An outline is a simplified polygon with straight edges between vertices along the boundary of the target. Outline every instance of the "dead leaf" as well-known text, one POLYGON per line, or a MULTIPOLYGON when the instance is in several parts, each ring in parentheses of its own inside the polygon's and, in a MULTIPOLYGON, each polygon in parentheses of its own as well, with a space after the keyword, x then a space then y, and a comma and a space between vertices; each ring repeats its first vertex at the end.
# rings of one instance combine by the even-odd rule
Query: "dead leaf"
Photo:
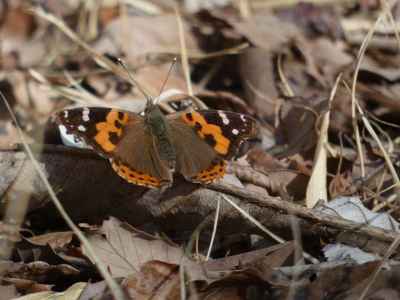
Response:
MULTIPOLYGON (((172 264, 179 264, 184 256, 182 249, 174 245, 169 244, 165 241, 140 231, 125 227, 120 221, 114 218, 108 220, 103 222, 101 233, 93 234, 88 237, 89 240, 96 253, 107 267, 107 268, 114 277, 124 277, 137 272, 144 263, 154 260, 157 260, 172 264)), ((85 248, 83 251, 86 254, 85 248)))
POLYGON ((28 264, 22 263, 4 262, 1 264, 2 274, 2 279, 6 282, 14 284, 18 291, 26 293, 29 293, 41 291, 48 291, 52 285, 61 286, 68 282, 72 282, 80 277, 81 273, 79 270, 67 264, 51 265, 43 261, 36 261, 28 264))
POLYGON ((238 21, 232 18, 226 18, 225 20, 237 31, 244 36, 254 45, 268 51, 279 50, 292 39, 301 35, 301 33, 296 26, 288 22, 283 22, 276 16, 264 12, 264 14, 256 14, 252 16, 252 18, 246 20, 238 21))
POLYGON ((3 300, 9 300, 17 298, 18 294, 15 286, 13 285, 0 285, 0 299, 3 300))
POLYGON ((157 261, 149 261, 142 265, 138 273, 130 275, 122 282, 122 286, 126 289, 131 299, 161 299, 180 299, 180 287, 179 266, 157 261))
POLYGON ((266 116, 269 120, 273 121, 281 104, 281 101, 279 97, 280 91, 274 79, 276 75, 274 65, 274 58, 275 54, 262 48, 251 48, 244 51, 239 57, 239 70, 241 78, 246 94, 246 98, 251 105, 255 107, 258 115, 261 116, 266 116), (263 60, 263 64, 258 63, 263 60))
POLYGON ((51 290, 51 285, 39 283, 33 280, 28 279, 14 278, 9 277, 3 279, 5 283, 8 283, 13 284, 18 291, 23 294, 29 294, 34 293, 47 292, 51 290))
POLYGON ((331 94, 329 101, 329 105, 328 110, 322 117, 322 123, 320 128, 318 144, 315 153, 313 170, 307 187, 306 198, 306 206, 309 208, 313 208, 319 201, 326 202, 328 201, 327 188, 327 169, 328 147, 329 147, 328 140, 328 130, 330 122, 330 118, 331 104, 335 96, 337 87, 340 82, 341 75, 339 75, 333 88, 331 94))
POLYGON ((107 283, 104 281, 98 281, 100 282, 92 283, 87 283, 87 284, 83 290, 79 298, 79 300, 84 300, 101 299, 107 292, 107 283))
POLYGON ((14 299, 17 300, 61 300, 65 299, 72 300, 78 300, 82 292, 86 285, 86 283, 80 282, 78 282, 73 285, 63 292, 47 292, 33 293, 26 296, 21 297, 14 299))
POLYGON ((315 146, 317 137, 316 138, 315 126, 320 112, 326 110, 327 103, 325 100, 318 97, 305 98, 299 97, 294 97, 286 100, 280 108, 280 123, 277 129, 276 136, 277 142, 279 146, 283 145, 282 153, 278 153, 278 157, 287 157, 299 153, 304 154, 315 146), (296 127, 296 131, 292 129, 296 127))
POLYGON ((61 248, 68 244, 72 241, 73 233, 72 231, 67 231, 63 232, 53 232, 28 238, 26 239, 29 241, 33 244, 43 246, 48 245, 54 250, 61 248))
POLYGON ((5 16, 3 15, 4 20, 2 22, 1 30, 2 38, 15 38, 26 39, 35 29, 36 25, 36 21, 33 15, 27 12, 27 4, 22 1, 15 1, 14 5, 10 5, 5 8, 3 7, 6 11, 4 12, 5 16))
MULTIPOLYGON (((179 37, 177 21, 175 15, 161 15, 150 17, 128 16, 120 17, 110 22, 103 33, 102 37, 96 44, 95 49, 101 53, 110 53, 118 56, 121 53, 127 54, 126 61, 134 65, 142 63, 146 61, 146 56, 157 54, 179 54, 179 37)), ((186 45, 189 52, 199 52, 200 50, 197 46, 194 38, 190 32, 188 24, 184 23, 186 45)))
POLYGON ((271 272, 272 268, 281 265, 293 251, 293 243, 289 242, 287 243, 275 245, 267 248, 255 250, 235 255, 214 259, 196 264, 192 262, 187 265, 186 269, 190 275, 190 279, 194 281, 204 281, 209 285, 236 275, 242 271, 245 273, 249 270, 259 275, 259 278, 267 278, 271 272))
POLYGON ((313 208, 319 201, 326 202, 328 201, 327 188, 327 157, 328 135, 330 113, 329 111, 324 114, 320 130, 320 134, 317 147, 315 154, 313 170, 307 187, 306 198, 306 206, 309 208, 313 208))
POLYGON ((343 36, 343 31, 334 5, 317 5, 311 2, 301 2, 287 8, 283 8, 277 11, 277 14, 282 20, 289 21, 294 24, 299 28, 301 28, 306 35, 310 37, 322 36, 337 40, 343 36))

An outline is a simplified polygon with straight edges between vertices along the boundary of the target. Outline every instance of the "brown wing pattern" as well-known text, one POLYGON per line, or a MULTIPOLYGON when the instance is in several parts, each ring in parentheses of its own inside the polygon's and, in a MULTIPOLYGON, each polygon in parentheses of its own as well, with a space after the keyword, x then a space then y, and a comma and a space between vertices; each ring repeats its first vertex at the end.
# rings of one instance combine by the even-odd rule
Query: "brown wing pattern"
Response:
POLYGON ((177 155, 176 170, 180 173, 187 179, 195 182, 208 183, 224 176, 225 172, 225 164, 216 151, 208 144, 201 139, 191 127, 186 125, 184 121, 178 115, 174 119, 170 118, 170 122, 172 141, 177 155))
POLYGON ((156 147, 154 138, 145 127, 145 125, 142 121, 141 123, 131 124, 127 124, 125 128, 125 132, 123 137, 118 144, 113 155, 113 166, 119 175, 129 182, 140 185, 150 187, 160 187, 164 185, 168 185, 172 183, 173 176, 172 171, 168 168, 168 163, 160 159, 160 157, 156 147))

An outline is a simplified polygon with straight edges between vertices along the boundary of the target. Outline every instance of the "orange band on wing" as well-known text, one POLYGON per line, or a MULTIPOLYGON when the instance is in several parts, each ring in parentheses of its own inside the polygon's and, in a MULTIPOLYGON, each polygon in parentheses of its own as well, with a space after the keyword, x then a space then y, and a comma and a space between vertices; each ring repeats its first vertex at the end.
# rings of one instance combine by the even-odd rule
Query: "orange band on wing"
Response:
POLYGON ((213 147, 216 152, 222 155, 226 155, 228 153, 230 142, 222 133, 221 129, 218 125, 209 124, 204 117, 200 114, 196 112, 192 112, 190 113, 182 114, 183 121, 192 127, 196 127, 198 135, 205 140, 206 135, 210 135, 214 138, 215 144, 213 147))
POLYGON ((195 181, 205 183, 210 183, 215 180, 221 178, 225 175, 226 162, 225 161, 221 161, 217 163, 212 165, 211 166, 211 167, 198 173, 193 179, 195 181))
POLYGON ((97 133, 94 138, 98 145, 106 152, 112 152, 116 148, 116 144, 111 141, 111 135, 114 134, 118 137, 120 137, 122 133, 122 125, 126 124, 129 118, 127 113, 120 112, 115 110, 111 110, 106 117, 106 121, 96 124, 97 133))
POLYGON ((154 177, 139 171, 136 171, 125 165, 120 163, 114 162, 112 162, 112 167, 118 175, 130 183, 131 183, 152 188, 157 188, 161 186, 161 181, 158 179, 154 177))

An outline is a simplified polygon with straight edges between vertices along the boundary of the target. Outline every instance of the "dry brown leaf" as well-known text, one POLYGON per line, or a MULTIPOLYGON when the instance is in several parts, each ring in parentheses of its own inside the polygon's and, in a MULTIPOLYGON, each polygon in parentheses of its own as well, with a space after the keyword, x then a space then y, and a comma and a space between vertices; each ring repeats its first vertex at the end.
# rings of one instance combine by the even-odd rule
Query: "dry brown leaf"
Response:
POLYGON ((72 231, 65 231, 63 232, 53 232, 28 238, 26 239, 30 242, 35 245, 37 245, 44 246, 48 244, 53 249, 61 248, 72 241, 73 233, 72 231))
POLYGON ((327 202, 328 198, 327 191, 327 157, 328 135, 329 121, 330 115, 330 111, 328 111, 323 116, 317 148, 315 153, 314 164, 311 176, 307 187, 306 196, 306 205, 308 208, 312 208, 320 201, 327 202))
POLYGON ((274 15, 265 13, 266 14, 257 14, 246 20, 238 21, 231 18, 226 19, 237 31, 251 41, 252 44, 265 50, 271 51, 278 50, 289 41, 297 36, 302 35, 298 28, 294 25, 288 22, 283 22, 274 15))
MULTIPOLYGON (((118 55, 123 52, 126 56, 126 61, 135 65, 147 56, 151 54, 179 54, 179 37, 176 17, 173 15, 164 15, 162 16, 145 17, 133 16, 121 16, 108 24, 104 32, 102 37, 97 43, 96 50, 102 53, 108 53, 118 55)), ((193 36, 190 31, 188 26, 184 23, 186 44, 189 52, 194 51, 197 53, 200 51, 193 36)))
POLYGON ((240 74, 246 95, 246 98, 251 105, 254 106, 259 116, 265 116, 272 120, 276 113, 281 101, 278 97, 279 93, 277 85, 274 79, 276 75, 274 68, 274 53, 273 53, 262 48, 251 48, 244 51, 239 57, 239 62, 240 74), (263 61, 262 65, 259 61, 263 61))
POLYGON ((131 299, 143 300, 148 299, 160 300, 165 299, 180 299, 180 287, 179 266, 157 261, 150 261, 144 264, 143 264, 138 273, 131 275, 122 282, 122 286, 126 289, 131 299))
POLYGON ((280 123, 276 131, 278 144, 286 144, 286 150, 279 154, 279 157, 287 157, 299 153, 304 153, 315 147, 317 137, 315 130, 315 124, 318 118, 318 114, 326 107, 326 101, 318 97, 305 98, 301 97, 288 98, 280 109, 280 123))
POLYGON ((339 74, 333 87, 331 93, 329 100, 328 110, 323 114, 322 119, 322 123, 320 127, 319 138, 316 150, 314 156, 314 164, 310 180, 307 187, 306 196, 306 206, 309 208, 313 208, 319 201, 326 202, 328 201, 327 172, 327 163, 329 142, 328 141, 328 132, 330 121, 331 104, 336 94, 337 88, 341 80, 342 74, 339 74))
MULTIPOLYGON (((88 238, 94 249, 97 254, 110 271, 111 274, 116 277, 129 275, 138 271, 142 265, 149 261, 157 260, 173 264, 180 264, 183 256, 183 250, 176 246, 169 244, 165 241, 140 231, 124 228, 123 224, 118 220, 112 217, 108 220, 103 222, 102 233, 92 234, 88 238)), ((83 249, 84 255, 87 252, 83 249)))
POLYGON ((0 285, 0 297, 2 300, 15 299, 18 295, 16 288, 14 285, 0 285))
POLYGON ((17 300, 62 300, 66 299, 71 300, 75 300, 79 299, 80 295, 85 287, 87 283, 79 282, 73 285, 63 292, 46 292, 34 293, 21 297, 14 299, 17 300))
POLYGON ((25 294, 44 292, 50 291, 51 289, 51 285, 39 283, 33 280, 28 279, 14 278, 6 277, 8 278, 3 278, 4 282, 8 283, 13 284, 20 293, 25 294))

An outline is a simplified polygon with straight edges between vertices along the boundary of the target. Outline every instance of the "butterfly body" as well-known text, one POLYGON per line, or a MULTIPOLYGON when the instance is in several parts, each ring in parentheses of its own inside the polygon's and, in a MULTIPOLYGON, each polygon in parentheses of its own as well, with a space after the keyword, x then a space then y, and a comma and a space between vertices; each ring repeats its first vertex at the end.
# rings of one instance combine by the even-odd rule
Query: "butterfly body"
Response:
POLYGON ((176 153, 170 136, 171 134, 171 130, 167 119, 160 110, 158 106, 152 105, 146 109, 146 113, 144 119, 145 124, 148 131, 153 138, 157 150, 160 156, 160 159, 165 160, 169 162, 174 166, 176 159, 176 153))
POLYGON ((87 107, 70 109, 59 112, 56 116, 56 121, 70 133, 84 140, 99 154, 109 159, 115 172, 128 182, 152 188, 158 188, 171 185, 173 181, 173 174, 177 172, 183 175, 187 180, 203 183, 209 183, 224 176, 227 161, 235 155, 241 142, 246 139, 255 137, 257 133, 257 126, 255 120, 246 115, 231 112, 214 110, 206 110, 178 113, 165 116, 161 111, 159 107, 149 102, 146 107, 144 117, 134 113, 125 111, 99 107, 87 107))

